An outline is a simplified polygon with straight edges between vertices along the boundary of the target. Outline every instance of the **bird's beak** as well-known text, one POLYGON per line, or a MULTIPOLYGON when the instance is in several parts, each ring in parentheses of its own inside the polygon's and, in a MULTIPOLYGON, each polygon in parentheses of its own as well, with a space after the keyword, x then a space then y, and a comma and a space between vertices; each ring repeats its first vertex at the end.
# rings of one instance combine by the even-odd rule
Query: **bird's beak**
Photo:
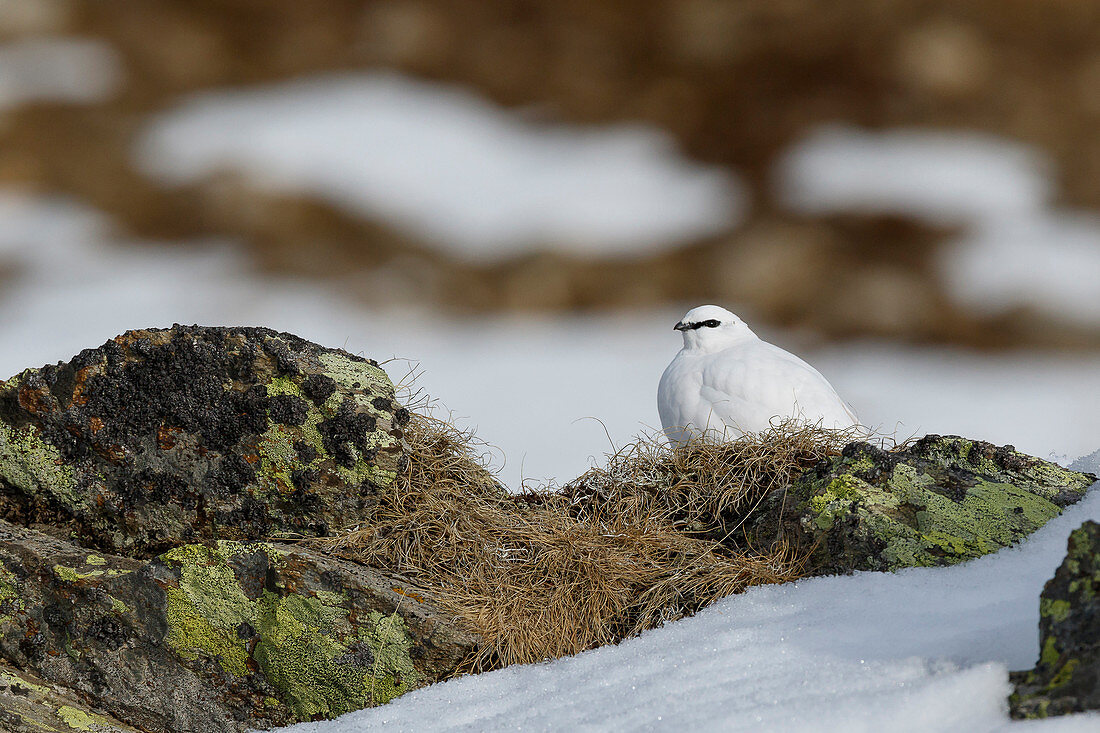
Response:
POLYGON ((688 326, 683 322, 679 322, 674 326, 674 330, 680 331, 684 331, 688 330, 688 326))

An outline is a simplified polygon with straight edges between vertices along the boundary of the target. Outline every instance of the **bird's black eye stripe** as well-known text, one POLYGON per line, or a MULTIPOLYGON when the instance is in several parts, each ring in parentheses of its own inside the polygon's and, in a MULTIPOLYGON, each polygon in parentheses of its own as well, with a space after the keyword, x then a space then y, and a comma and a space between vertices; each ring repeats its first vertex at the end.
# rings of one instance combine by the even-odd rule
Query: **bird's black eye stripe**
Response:
POLYGON ((720 321, 713 319, 707 319, 709 320, 687 324, 688 330, 696 330, 703 327, 714 328, 721 325, 720 321))

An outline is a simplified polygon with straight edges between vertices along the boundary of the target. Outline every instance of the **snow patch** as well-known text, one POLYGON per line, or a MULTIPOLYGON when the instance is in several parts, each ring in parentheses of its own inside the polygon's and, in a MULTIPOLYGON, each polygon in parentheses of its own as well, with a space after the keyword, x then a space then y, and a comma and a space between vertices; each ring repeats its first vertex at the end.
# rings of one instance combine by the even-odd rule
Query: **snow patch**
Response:
POLYGON ((388 220, 457 255, 489 259, 552 246, 579 253, 623 254, 650 252, 732 226, 744 206, 740 185, 723 170, 689 162, 678 154, 669 136, 639 124, 596 127, 537 123, 459 89, 385 73, 319 77, 255 89, 201 94, 158 117, 146 131, 134 154, 140 169, 169 184, 184 184, 226 170, 245 174, 255 184, 282 192, 314 194, 358 216, 388 220))
POLYGON ((824 126, 792 147, 777 163, 776 174, 781 201, 793 210, 814 215, 853 210, 881 214, 913 215, 935 224, 959 224, 1043 210, 1052 198, 1047 162, 1028 148, 985 135, 971 133, 906 130, 871 132, 840 125, 824 126))

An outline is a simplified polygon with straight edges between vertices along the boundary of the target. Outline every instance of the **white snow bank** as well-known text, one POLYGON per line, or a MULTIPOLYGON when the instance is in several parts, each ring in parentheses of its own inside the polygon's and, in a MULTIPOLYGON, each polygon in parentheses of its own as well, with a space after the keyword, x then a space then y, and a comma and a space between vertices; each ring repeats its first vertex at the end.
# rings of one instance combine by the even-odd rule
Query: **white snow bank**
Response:
POLYGON ((1019 305, 1030 305, 1043 312, 1090 325, 1100 322, 1100 216, 1052 208, 1054 189, 1049 162, 1031 148, 979 134, 905 130, 874 132, 832 125, 816 132, 792 148, 775 167, 780 199, 796 211, 816 214, 849 211, 911 215, 934 224, 962 225, 966 230, 960 239, 944 248, 939 267, 946 286, 954 298, 985 313, 999 313, 1019 305))
POLYGON ((735 731, 895 732, 962 731, 973 733, 1035 729, 1084 733, 1100 727, 1100 715, 1092 714, 1026 724, 1011 723, 1007 717, 1008 669, 1032 668, 1038 655, 1038 594, 1063 558, 1067 534, 1087 518, 1100 518, 1100 493, 1094 489, 1088 497, 1019 546, 957 567, 813 579, 789 585, 757 588, 722 600, 697 615, 623 643, 552 662, 457 679, 414 692, 378 708, 352 713, 336 721, 289 727, 287 733, 355 733, 383 728, 400 731, 663 731, 692 730, 735 731))
POLYGON ((677 154, 669 137, 654 129, 635 125, 588 127, 536 123, 459 89, 386 73, 320 77, 254 89, 204 93, 165 113, 151 124, 136 151, 137 164, 151 175, 171 184, 187 183, 224 170, 244 173, 256 184, 278 190, 314 194, 360 216, 385 219, 429 239, 447 250, 472 257, 496 257, 544 246, 560 246, 577 252, 626 253, 650 251, 731 226, 742 208, 740 189, 721 169, 691 163, 677 154))
POLYGON ((112 48, 103 42, 88 39, 56 37, 39 37, 0 43, 0 110, 35 101, 91 103, 108 99, 117 88, 121 75, 121 64, 112 48))

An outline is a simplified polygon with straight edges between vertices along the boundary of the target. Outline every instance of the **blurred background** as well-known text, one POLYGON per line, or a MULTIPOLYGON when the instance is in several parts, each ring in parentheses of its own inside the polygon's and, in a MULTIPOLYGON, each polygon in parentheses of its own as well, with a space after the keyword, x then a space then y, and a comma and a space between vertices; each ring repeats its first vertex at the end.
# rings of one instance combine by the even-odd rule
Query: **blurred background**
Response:
POLYGON ((712 301, 736 311, 762 335, 815 363, 868 422, 887 434, 961 433, 1067 461, 1100 445, 1100 2, 1012 0, 371 0, 140 0, 0 0, 0 373, 71 357, 129 328, 189 323, 267 325, 384 361, 393 378, 428 393, 490 443, 506 482, 569 480, 599 456, 658 423, 654 395, 659 374, 680 344, 671 326, 688 307, 712 301))

